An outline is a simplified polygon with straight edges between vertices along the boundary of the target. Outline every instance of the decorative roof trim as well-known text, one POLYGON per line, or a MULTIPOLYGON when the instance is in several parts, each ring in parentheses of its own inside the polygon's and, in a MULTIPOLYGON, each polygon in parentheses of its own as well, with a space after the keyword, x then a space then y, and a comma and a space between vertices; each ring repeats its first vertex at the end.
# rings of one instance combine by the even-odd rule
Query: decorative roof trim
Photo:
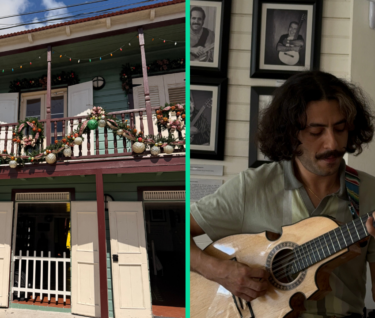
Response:
POLYGON ((33 33, 45 30, 57 28, 63 26, 67 26, 81 23, 90 21, 99 20, 105 18, 126 14, 141 11, 172 5, 186 2, 183 0, 175 0, 171 1, 159 3, 152 5, 135 8, 115 12, 103 15, 87 18, 80 19, 52 25, 47 26, 40 28, 32 29, 19 32, 2 35, 1 34, 0 39, 2 39, 22 35, 26 34, 33 33))

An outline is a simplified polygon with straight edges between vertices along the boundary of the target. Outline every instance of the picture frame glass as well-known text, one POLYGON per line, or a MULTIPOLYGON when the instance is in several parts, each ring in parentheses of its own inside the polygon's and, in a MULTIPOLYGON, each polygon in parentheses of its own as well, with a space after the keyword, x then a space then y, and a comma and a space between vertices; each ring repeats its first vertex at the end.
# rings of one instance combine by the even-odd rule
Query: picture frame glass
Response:
MULTIPOLYGON (((273 96, 271 95, 260 95, 259 98, 259 112, 258 123, 261 119, 261 115, 263 110, 267 108, 270 104, 272 100, 273 96)), ((259 145, 257 145, 258 149, 257 154, 257 160, 260 161, 264 161, 271 162, 271 160, 262 153, 259 148, 259 145)))
POLYGON ((216 137, 217 139, 216 132, 218 101, 218 86, 210 86, 190 85, 190 111, 191 131, 190 148, 193 150, 215 151, 216 137))
POLYGON ((208 1, 191 1, 190 10, 197 9, 190 12, 190 43, 191 47, 190 54, 190 62, 191 66, 218 68, 219 64, 219 52, 221 45, 221 39, 220 37, 222 20, 221 22, 222 10, 222 2, 208 1))
POLYGON ((260 70, 297 71, 302 71, 311 69, 313 22, 313 16, 314 14, 313 5, 266 3, 262 3, 261 12, 260 48, 259 67, 260 70))

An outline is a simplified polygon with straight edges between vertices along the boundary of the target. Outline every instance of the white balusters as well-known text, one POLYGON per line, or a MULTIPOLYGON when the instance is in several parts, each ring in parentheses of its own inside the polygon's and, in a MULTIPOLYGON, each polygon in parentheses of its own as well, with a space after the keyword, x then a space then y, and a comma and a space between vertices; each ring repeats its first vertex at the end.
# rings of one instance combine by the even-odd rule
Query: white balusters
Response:
POLYGON ((66 252, 63 253, 63 258, 51 258, 51 252, 47 252, 49 256, 45 257, 43 252, 41 252, 41 257, 37 256, 35 250, 33 256, 29 256, 29 251, 26 252, 26 256, 22 256, 22 251, 20 251, 18 256, 14 256, 14 262, 18 261, 18 273, 17 284, 13 284, 12 293, 16 292, 19 299, 22 291, 25 295, 26 301, 31 293, 32 297, 35 301, 35 294, 40 295, 40 301, 43 301, 43 295, 47 295, 49 303, 51 300, 51 294, 54 295, 57 303, 59 297, 63 297, 65 304, 66 302, 66 298, 71 295, 71 291, 67 291, 67 286, 66 282, 68 269, 70 264, 70 258, 66 258, 66 252), (50 289, 53 282, 52 277, 52 263, 55 263, 55 283, 54 290, 50 289), (37 273, 36 266, 40 262, 40 285, 37 289, 37 273), (48 273, 48 283, 47 288, 44 288, 43 283, 46 270, 48 273), (59 291, 59 275, 63 277, 63 290, 59 291), (26 260, 26 272, 22 273, 22 261, 26 260), (59 271, 59 263, 62 263, 63 267, 63 272, 59 271), (33 267, 31 274, 29 264, 32 261, 33 267), (32 282, 29 287, 29 275, 32 276, 32 282), (48 262, 48 268, 44 268, 44 262, 48 262), (22 279, 25 278, 24 287, 22 279))

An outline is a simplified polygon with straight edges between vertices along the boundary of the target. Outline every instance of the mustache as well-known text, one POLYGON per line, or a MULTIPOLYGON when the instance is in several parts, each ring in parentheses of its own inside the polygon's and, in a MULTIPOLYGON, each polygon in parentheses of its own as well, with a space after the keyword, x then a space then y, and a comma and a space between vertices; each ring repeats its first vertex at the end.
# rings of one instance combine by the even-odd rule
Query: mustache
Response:
POLYGON ((318 154, 314 157, 318 160, 326 159, 330 157, 332 157, 339 158, 344 156, 346 152, 345 150, 341 151, 335 150, 331 150, 324 152, 325 153, 318 154))
POLYGON ((199 23, 192 23, 192 25, 202 25, 199 23))

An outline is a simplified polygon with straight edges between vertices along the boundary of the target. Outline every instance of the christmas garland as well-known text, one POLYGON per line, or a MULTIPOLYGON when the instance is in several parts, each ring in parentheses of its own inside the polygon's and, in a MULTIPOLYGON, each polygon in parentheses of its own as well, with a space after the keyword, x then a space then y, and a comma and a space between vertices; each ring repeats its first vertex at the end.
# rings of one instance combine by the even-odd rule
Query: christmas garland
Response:
POLYGON ((13 133, 13 139, 12 141, 22 145, 25 147, 29 146, 33 147, 36 145, 40 144, 43 138, 44 138, 43 131, 43 125, 39 122, 37 118, 27 118, 23 121, 19 121, 13 133), (29 128, 29 132, 31 129, 31 135, 29 135, 25 137, 23 133, 24 128, 29 128))
POLYGON ((186 115, 185 113, 185 109, 184 105, 176 104, 177 105, 171 104, 167 104, 166 102, 165 106, 161 106, 157 111, 156 109, 157 119, 157 124, 161 129, 162 130, 169 129, 170 132, 174 132, 175 130, 180 131, 183 129, 183 124, 185 120, 186 115), (171 114, 172 111, 175 115, 177 119, 171 120, 170 121, 171 114))
MULTIPOLYGON (((90 130, 94 130, 100 127, 108 127, 113 133, 135 142, 133 145, 133 153, 144 153, 146 146, 150 146, 152 155, 158 155, 160 152, 160 148, 158 152, 154 149, 159 147, 170 147, 169 153, 173 152, 174 146, 181 147, 185 144, 185 138, 175 138, 170 132, 168 137, 164 137, 160 135, 154 135, 144 136, 143 132, 129 126, 127 119, 123 122, 115 117, 108 115, 102 107, 94 107, 87 116, 86 121, 80 123, 76 129, 71 133, 67 135, 60 140, 55 140, 55 144, 51 144, 42 151, 35 150, 24 155, 9 154, 5 149, 0 156, 0 164, 9 164, 10 168, 15 168, 19 165, 23 166, 27 162, 36 162, 47 161, 47 163, 52 164, 56 162, 56 154, 63 152, 65 157, 71 157, 72 152, 71 148, 75 145, 81 145, 84 139, 82 135, 90 133, 90 130)), ((26 149, 29 146, 33 147, 39 144, 44 137, 43 132, 43 126, 39 122, 37 118, 29 118, 24 121, 20 121, 13 133, 13 142, 26 149), (22 130, 28 126, 31 128, 32 132, 30 137, 24 137, 22 130)), ((182 107, 182 105, 175 105, 175 109, 182 107)), ((165 107, 161 108, 166 112, 165 107)))
MULTIPOLYGON (((180 58, 171 60, 169 59, 157 60, 147 65, 148 76, 154 73, 161 72, 166 72, 172 70, 185 70, 185 58, 180 58)), ((120 74, 120 80, 122 83, 122 88, 126 93, 127 95, 132 93, 132 76, 136 74, 142 74, 142 64, 138 64, 134 65, 127 64, 123 65, 120 74)))
MULTIPOLYGON (((10 82, 10 92, 18 92, 24 89, 40 88, 47 89, 47 77, 48 76, 44 75, 40 78, 22 79, 23 80, 17 79, 10 82)), ((52 86, 57 85, 74 85, 80 82, 79 78, 76 73, 72 71, 67 73, 63 71, 59 74, 53 75, 51 79, 52 86)))

